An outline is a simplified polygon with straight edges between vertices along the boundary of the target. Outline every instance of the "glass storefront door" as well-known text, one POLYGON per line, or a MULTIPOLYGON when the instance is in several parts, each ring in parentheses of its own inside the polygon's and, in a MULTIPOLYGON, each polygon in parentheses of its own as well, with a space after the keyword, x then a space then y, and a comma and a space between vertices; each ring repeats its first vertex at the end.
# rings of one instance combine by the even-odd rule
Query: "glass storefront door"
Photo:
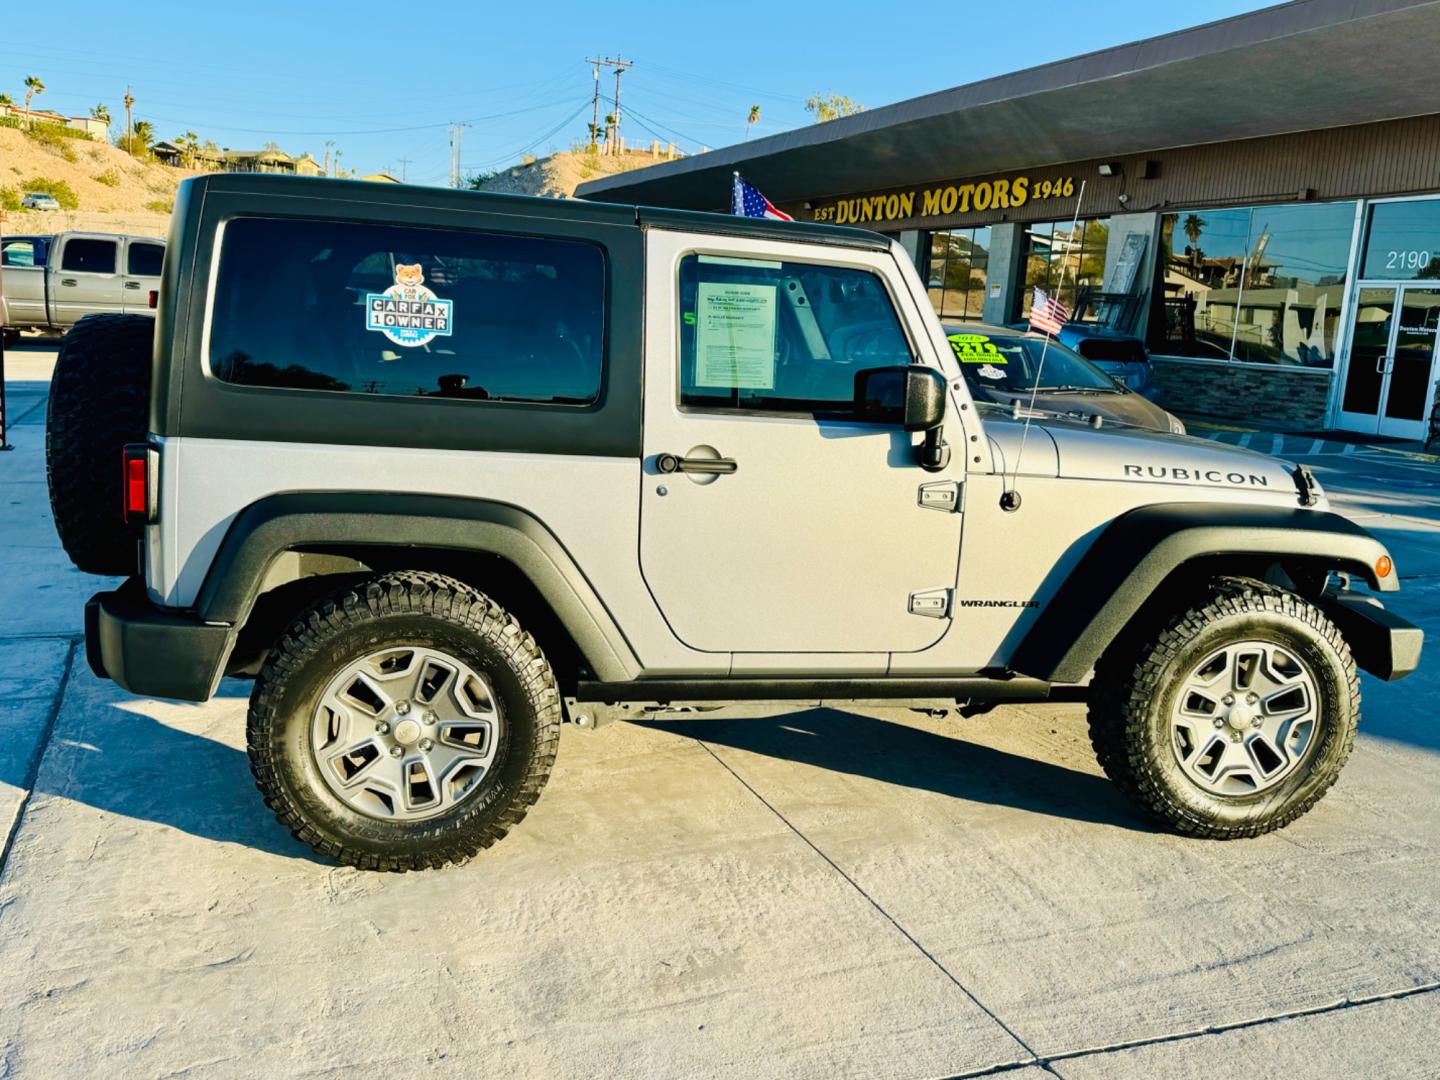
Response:
POLYGON ((1348 361, 1341 403, 1340 426, 1348 430, 1420 440, 1426 437, 1431 389, 1434 381, 1437 332, 1440 327, 1440 288, 1416 286, 1360 286, 1356 294, 1348 361))

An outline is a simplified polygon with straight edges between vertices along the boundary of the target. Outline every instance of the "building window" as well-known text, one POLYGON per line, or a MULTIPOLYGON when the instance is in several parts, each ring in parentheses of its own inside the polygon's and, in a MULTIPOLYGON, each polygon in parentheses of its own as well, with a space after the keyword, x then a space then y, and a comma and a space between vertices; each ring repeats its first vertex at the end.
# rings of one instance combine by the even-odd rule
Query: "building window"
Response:
POLYGON ((1043 288, 1049 295, 1056 296, 1071 310, 1075 311, 1077 295, 1082 288, 1102 289, 1106 247, 1108 242, 1108 223, 1101 220, 1088 220, 1077 222, 1067 221, 1041 222, 1024 226, 1024 246, 1025 285, 1018 299, 1017 310, 1020 318, 1028 317, 1036 288, 1043 288))
POLYGON ((1361 278, 1379 280, 1440 280, 1440 199, 1376 204, 1370 208, 1361 278))
POLYGON ((941 318, 982 319, 986 290, 991 227, 980 227, 930 232, 929 269, 927 283, 930 299, 941 318))
POLYGON ((1332 368, 1355 215, 1354 202, 1340 202, 1177 212, 1161 216, 1160 277, 1152 311, 1149 346, 1156 353, 1229 361, 1332 368))

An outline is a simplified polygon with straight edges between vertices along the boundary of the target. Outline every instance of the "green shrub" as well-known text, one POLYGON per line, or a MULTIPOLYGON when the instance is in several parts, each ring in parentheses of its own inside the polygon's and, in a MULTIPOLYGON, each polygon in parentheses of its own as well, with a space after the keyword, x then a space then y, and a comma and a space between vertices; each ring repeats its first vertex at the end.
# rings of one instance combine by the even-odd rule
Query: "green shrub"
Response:
POLYGON ((34 177, 25 182, 24 189, 25 193, 42 193, 52 195, 64 210, 74 210, 78 208, 78 198, 67 182, 47 179, 42 177, 34 177))
POLYGON ((119 172, 112 167, 96 175, 94 178, 98 183, 111 187, 116 187, 120 184, 121 178, 119 172))
POLYGON ((173 199, 169 200, 153 200, 143 204, 146 210, 158 213, 168 214, 173 211, 173 199))
POLYGON ((86 131, 54 123, 35 121, 27 131, 23 115, 12 115, 0 119, 0 126, 23 130, 35 137, 43 140, 50 139, 75 139, 91 141, 91 135, 86 131))
POLYGON ((8 187, 0 187, 0 209, 8 211, 17 211, 21 209, 21 195, 16 189, 8 187))

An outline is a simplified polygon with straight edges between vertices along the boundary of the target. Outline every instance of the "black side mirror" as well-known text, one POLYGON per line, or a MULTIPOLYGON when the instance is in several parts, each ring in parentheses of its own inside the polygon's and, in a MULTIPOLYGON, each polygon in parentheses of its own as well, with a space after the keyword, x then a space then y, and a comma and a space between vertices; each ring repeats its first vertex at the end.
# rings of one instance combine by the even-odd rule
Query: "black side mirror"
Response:
POLYGON ((884 367, 863 370, 855 374, 855 404, 857 417, 862 420, 900 426, 910 432, 928 431, 939 426, 944 420, 946 381, 940 373, 927 367, 912 365, 905 367, 884 367))
POLYGON ((925 441, 917 450, 918 463, 928 471, 941 471, 950 463, 950 449, 941 437, 947 390, 946 379, 936 370, 912 364, 906 367, 887 367, 862 370, 855 375, 855 413, 859 420, 899 426, 908 432, 925 432, 925 441))

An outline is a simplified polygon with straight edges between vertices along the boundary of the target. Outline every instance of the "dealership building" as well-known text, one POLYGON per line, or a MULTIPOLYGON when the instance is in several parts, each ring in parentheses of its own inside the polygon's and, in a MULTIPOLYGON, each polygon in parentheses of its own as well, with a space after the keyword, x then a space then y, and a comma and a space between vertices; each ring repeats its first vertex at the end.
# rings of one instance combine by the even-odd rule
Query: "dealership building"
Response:
POLYGON ((798 130, 583 184, 579 197, 726 211, 735 170, 796 218, 866 227, 893 235, 912 254, 943 320, 1023 321, 1037 286, 1060 296, 1078 318, 1117 332, 1093 335, 1097 359, 1143 339, 1161 404, 1206 416, 1274 422, 1296 430, 1334 429, 1424 439, 1435 396, 1437 327, 1440 323, 1440 0, 1303 0, 963 86, 798 130))

